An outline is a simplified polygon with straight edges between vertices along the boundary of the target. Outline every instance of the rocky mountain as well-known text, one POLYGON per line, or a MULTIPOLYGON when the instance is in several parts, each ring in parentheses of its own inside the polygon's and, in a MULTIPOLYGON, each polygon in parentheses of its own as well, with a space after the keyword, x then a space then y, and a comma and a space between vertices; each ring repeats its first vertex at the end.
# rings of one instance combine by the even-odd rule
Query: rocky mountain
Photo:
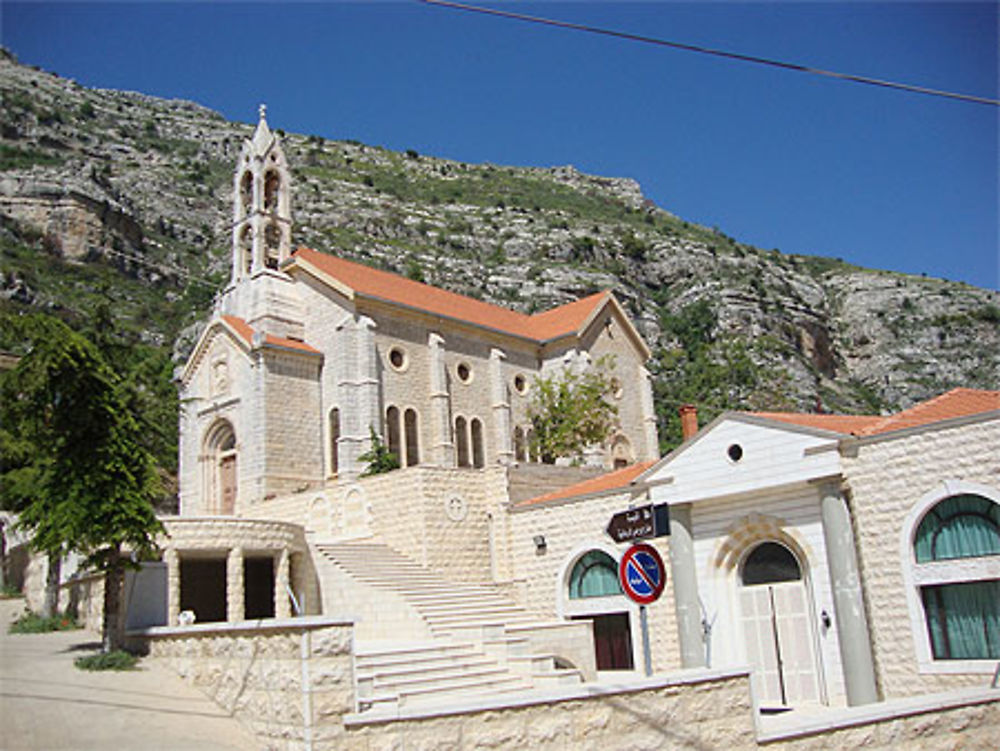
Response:
MULTIPOLYGON (((530 168, 469 164, 312 135, 282 134, 293 173, 294 241, 510 307, 532 312, 604 288, 613 288, 653 348, 657 404, 666 443, 676 442, 675 407, 684 400, 700 404, 704 418, 728 407, 868 412, 901 408, 954 386, 1000 388, 1000 309, 996 293, 961 283, 860 268, 836 260, 760 250, 713 230, 686 222, 647 200, 634 180, 584 175, 572 167, 530 168)), ((141 343, 171 350, 176 361, 183 358, 228 274, 233 165, 250 124, 234 123, 197 104, 118 91, 96 90, 18 63, 6 51, 0 59, 0 244, 0 299, 7 310, 41 309, 81 321, 98 300, 110 301, 117 325, 141 343)))

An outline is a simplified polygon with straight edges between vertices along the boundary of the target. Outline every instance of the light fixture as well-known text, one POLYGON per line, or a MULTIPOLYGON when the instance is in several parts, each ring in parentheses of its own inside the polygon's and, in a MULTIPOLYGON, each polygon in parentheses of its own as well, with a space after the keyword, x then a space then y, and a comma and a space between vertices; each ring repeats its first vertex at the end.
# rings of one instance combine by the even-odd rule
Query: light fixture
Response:
POLYGON ((540 553, 544 552, 547 547, 547 543, 544 535, 536 535, 532 538, 536 548, 536 553, 540 553))

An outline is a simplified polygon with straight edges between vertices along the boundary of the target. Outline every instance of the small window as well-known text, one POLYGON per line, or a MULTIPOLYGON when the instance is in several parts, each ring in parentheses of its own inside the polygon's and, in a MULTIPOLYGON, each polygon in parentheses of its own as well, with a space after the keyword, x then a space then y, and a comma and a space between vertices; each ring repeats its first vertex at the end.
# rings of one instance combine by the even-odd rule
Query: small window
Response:
POLYGON ((471 382, 473 377, 473 373, 469 364, 465 362, 461 362, 456 367, 456 373, 458 378, 462 383, 467 384, 471 382))
POLYGON ((740 444, 731 444, 727 450, 727 457, 734 463, 739 462, 743 456, 743 450, 740 444))
POLYGON ((340 425, 340 416, 338 408, 333 408, 330 412, 329 420, 330 440, 330 474, 334 475, 338 474, 339 468, 339 453, 340 425))
POLYGON ((405 466, 413 466, 419 464, 419 439, 417 413, 413 408, 407 408, 404 414, 404 428, 406 452, 405 462, 405 466))
POLYGON ((386 426, 387 446, 390 451, 402 465, 403 463, 400 418, 400 412, 398 408, 394 406, 388 406, 386 413, 386 426))
POLYGON ((526 394, 528 390, 528 379, 522 374, 516 374, 513 380, 513 383, 515 392, 522 396, 526 394))
POLYGON ((620 400, 623 396, 624 393, 622 385, 618 378, 615 377, 610 380, 610 392, 614 398, 620 400))
POLYGON ((408 364, 408 359, 404 350, 399 347, 392 347, 388 354, 388 361, 391 367, 396 370, 401 372, 405 370, 408 364))
POLYGON ((622 594, 618 576, 618 567, 614 560, 608 554, 598 550, 591 550, 582 556, 574 566, 570 575, 569 586, 569 599, 578 599, 616 595, 622 594))
POLYGON ((525 435, 525 431, 519 426, 514 429, 514 438, 515 460, 521 462, 527 461, 527 453, 525 435))
POLYGON ((469 457, 469 447, 468 440, 467 422, 464 417, 458 416, 455 420, 455 431, 456 459, 458 467, 466 467, 470 466, 469 457))

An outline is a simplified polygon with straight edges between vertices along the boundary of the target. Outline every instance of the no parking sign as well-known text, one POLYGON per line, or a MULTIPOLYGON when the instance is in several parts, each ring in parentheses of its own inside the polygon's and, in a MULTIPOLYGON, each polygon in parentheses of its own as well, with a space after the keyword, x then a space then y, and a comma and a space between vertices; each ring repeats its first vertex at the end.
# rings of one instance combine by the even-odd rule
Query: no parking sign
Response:
POLYGON ((666 571, 662 558, 654 547, 645 543, 638 543, 629 548, 622 557, 619 566, 619 580, 626 595, 640 605, 647 605, 657 600, 665 587, 666 579, 666 571))

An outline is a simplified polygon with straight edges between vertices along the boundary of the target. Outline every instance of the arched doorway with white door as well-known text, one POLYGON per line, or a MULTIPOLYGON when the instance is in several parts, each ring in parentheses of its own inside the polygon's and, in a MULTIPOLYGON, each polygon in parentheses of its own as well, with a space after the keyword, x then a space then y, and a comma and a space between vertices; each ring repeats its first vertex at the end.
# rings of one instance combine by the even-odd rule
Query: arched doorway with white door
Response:
POLYGON ((618 562, 609 551, 596 546, 583 546, 572 554, 564 565, 559 580, 558 600, 560 615, 571 620, 587 620, 592 621, 596 667, 599 671, 622 670, 633 670, 636 664, 635 646, 638 642, 633 633, 637 620, 634 616, 635 606, 623 594, 618 578, 618 562))
POLYGON ((755 544, 747 549, 737 572, 740 628, 743 637, 747 660, 755 670, 761 708, 781 708, 817 703, 821 700, 818 660, 810 594, 800 559, 786 543, 776 540, 766 540, 755 544))

